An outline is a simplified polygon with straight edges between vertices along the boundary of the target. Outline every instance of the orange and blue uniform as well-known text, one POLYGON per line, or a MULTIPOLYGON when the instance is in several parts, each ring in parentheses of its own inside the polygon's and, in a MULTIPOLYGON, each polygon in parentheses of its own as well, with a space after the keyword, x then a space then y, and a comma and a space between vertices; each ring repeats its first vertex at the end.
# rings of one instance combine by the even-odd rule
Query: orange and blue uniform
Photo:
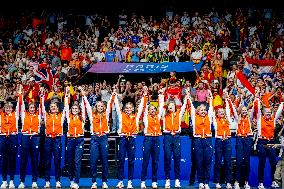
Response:
POLYGON ((176 112, 166 112, 168 113, 163 112, 163 125, 164 143, 165 171, 165 175, 166 179, 170 179, 171 161, 171 157, 173 153, 174 161, 174 165, 175 179, 180 179, 180 169, 181 149, 180 142, 181 122, 187 105, 188 95, 184 96, 184 101, 180 109, 177 109, 176 112))
POLYGON ((209 182, 211 165, 213 152, 212 143, 212 137, 211 126, 214 112, 213 111, 213 99, 211 98, 210 97, 208 114, 204 116, 198 114, 193 104, 191 99, 189 99, 190 105, 191 118, 193 129, 194 143, 195 157, 197 165, 197 169, 198 181, 199 183, 208 184, 209 182))
POLYGON ((118 115, 118 120, 119 124, 118 133, 120 137, 118 153, 119 163, 118 178, 121 182, 124 178, 124 165, 126 154, 127 152, 128 162, 128 180, 132 180, 133 178, 134 168, 135 152, 136 150, 135 137, 138 133, 138 130, 140 118, 142 114, 143 105, 142 101, 139 105, 137 113, 134 113, 128 114, 122 111, 118 100, 117 95, 115 95, 114 102, 115 107, 118 115))
MULTIPOLYGON (((45 168, 45 180, 46 182, 50 182, 50 176, 51 164, 52 154, 54 157, 55 175, 55 179, 56 181, 60 181, 61 173, 61 163, 62 145, 63 129, 63 125, 65 118, 66 113, 65 108, 62 113, 58 112, 59 113, 52 113, 46 112, 45 107, 43 103, 44 100, 42 100, 42 111, 43 119, 45 123, 45 142, 44 146, 45 168)), ((44 99, 44 96, 40 97, 44 99)))
POLYGON ((7 176, 9 172, 10 175, 10 180, 14 180, 14 177, 16 169, 16 157, 18 146, 18 126, 20 102, 19 98, 18 96, 17 107, 16 105, 16 110, 9 113, 4 112, 0 114, 0 154, 2 157, 2 175, 3 181, 7 181, 7 176))
POLYGON ((160 151, 160 136, 162 135, 161 124, 161 118, 163 111, 164 101, 164 97, 163 95, 159 95, 158 100, 159 107, 156 115, 150 115, 148 112, 148 108, 149 108, 146 96, 142 97, 142 101, 144 110, 143 120, 144 126, 144 131, 143 152, 143 157, 142 168, 141 181, 146 181, 147 172, 147 168, 149 163, 150 156, 151 154, 152 162, 152 182, 157 182, 157 174, 158 166, 160 151))
POLYGON ((85 102, 88 115, 90 122, 91 139, 90 144, 90 164, 92 175, 92 183, 96 182, 97 174, 97 162, 99 158, 100 158, 102 165, 102 182, 107 182, 108 174, 108 138, 107 134, 109 133, 109 119, 114 99, 114 95, 113 93, 110 99, 107 103, 106 111, 104 112, 99 113, 97 112, 93 112, 91 107, 86 97, 84 97, 84 102, 85 102))
POLYGON ((236 126, 237 124, 236 131, 236 180, 239 184, 243 175, 244 179, 244 180, 248 182, 249 177, 250 173, 250 154, 252 146, 252 137, 253 135, 251 121, 253 116, 251 113, 251 116, 245 115, 238 115, 237 110, 236 110, 238 106, 234 102, 234 105, 228 98, 228 102, 232 104, 230 107, 233 113, 234 118, 236 121, 236 126), (242 172, 243 168, 244 166, 244 172, 243 170, 242 172))
POLYGON ((68 172, 70 181, 73 181, 78 184, 79 183, 81 168, 81 162, 83 154, 84 148, 84 141, 85 119, 85 104, 82 98, 79 109, 81 109, 77 115, 72 114, 69 110, 69 100, 67 96, 65 96, 64 105, 65 103, 65 108, 64 108, 68 126, 67 135, 67 152, 68 172))
MULTIPOLYGON (((39 151, 40 137, 39 137, 41 122, 41 107, 42 103, 41 101, 38 109, 35 113, 31 113, 25 110, 25 104, 22 100, 23 96, 20 96, 21 108, 20 108, 22 124, 22 129, 21 131, 23 135, 22 134, 21 143, 21 151, 20 172, 20 178, 21 182, 25 183, 26 172, 26 168, 28 160, 28 156, 30 155, 32 164, 32 180, 33 182, 37 182, 38 176, 38 172, 39 160, 38 162, 39 151)), ((39 99, 42 100, 44 99, 39 99)))
POLYGON ((215 115, 213 115, 213 124, 215 128, 215 167, 214 172, 215 170, 215 175, 216 183, 220 183, 220 175, 222 163, 222 158, 224 158, 225 172, 225 182, 227 183, 231 183, 232 177, 232 166, 231 162, 232 150, 231 139, 230 141, 231 135, 231 128, 232 118, 230 109, 228 101, 228 99, 225 99, 226 109, 224 117, 218 117, 215 115))
POLYGON ((275 143, 274 142, 274 133, 276 122, 280 116, 283 110, 283 106, 284 102, 281 103, 276 113, 271 115, 271 118, 266 118, 261 114, 260 105, 260 99, 257 98, 257 128, 258 141, 257 142, 257 148, 259 159, 258 175, 258 179, 260 183, 263 183, 264 175, 264 169, 267 155, 269 157, 271 169, 271 177, 273 178, 274 173, 276 168, 277 161, 276 156, 276 152, 274 148, 266 148, 266 145, 275 143))

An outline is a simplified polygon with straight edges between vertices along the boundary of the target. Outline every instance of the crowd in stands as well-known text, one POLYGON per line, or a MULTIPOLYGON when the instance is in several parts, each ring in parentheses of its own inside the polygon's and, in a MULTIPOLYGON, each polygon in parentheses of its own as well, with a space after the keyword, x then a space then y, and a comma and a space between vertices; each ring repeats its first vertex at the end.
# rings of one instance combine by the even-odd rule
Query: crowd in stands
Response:
MULTIPOLYGON (((211 83, 216 78, 223 89, 225 87, 223 78, 233 79, 238 66, 231 63, 234 53, 230 47, 230 42, 235 41, 239 42, 242 54, 239 58, 238 64, 244 63, 247 57, 254 59, 278 60, 273 70, 276 77, 272 76, 271 85, 276 86, 270 89, 274 90, 283 83, 281 77, 282 72, 281 65, 283 61, 283 34, 284 28, 283 19, 269 9, 260 10, 248 9, 236 9, 236 11, 218 11, 213 9, 205 13, 189 12, 174 13, 169 12, 164 16, 157 18, 150 16, 136 15, 135 13, 127 14, 123 11, 117 16, 118 23, 112 23, 108 16, 98 15, 84 15, 85 22, 80 25, 72 23, 65 15, 45 14, 40 17, 22 15, 16 19, 11 20, 3 15, 0 20, 1 37, 0 50, 1 81, 0 88, 0 101, 15 100, 15 92, 20 84, 27 86, 31 83, 38 82, 39 72, 46 72, 50 70, 53 75, 53 79, 44 77, 51 95, 63 93, 64 83, 75 83, 95 62, 186 62, 191 61, 198 62, 202 59, 205 63, 197 78, 199 82, 203 78, 211 83)), ((263 80, 263 78, 256 78, 257 73, 250 77, 251 85, 262 84, 256 80, 263 80)), ((257 72, 256 64, 251 70, 246 70, 246 75, 251 76, 257 72)), ((35 86, 34 91, 39 89, 35 86)), ((102 81, 99 87, 102 88, 102 81)), ((195 82, 191 80, 192 85, 195 82)))
MULTIPOLYGON (((225 99, 230 99, 237 107, 246 106, 249 112, 254 112, 255 101, 259 99, 263 108, 272 108, 274 114, 284 100, 284 19, 271 9, 258 10, 252 9, 242 9, 219 11, 213 9, 205 13, 193 12, 168 12, 160 17, 138 15, 134 13, 128 14, 123 11, 117 16, 117 21, 104 15, 84 15, 84 23, 74 23, 65 15, 53 14, 44 14, 38 17, 25 15, 12 19, 6 16, 0 16, 0 101, 4 103, 8 101, 17 101, 19 91, 23 93, 24 99, 27 103, 34 102, 39 102, 42 93, 47 94, 43 97, 46 102, 59 102, 63 104, 66 90, 72 97, 71 101, 80 101, 83 90, 91 107, 95 107, 98 101, 110 101, 114 92, 122 108, 130 102, 137 108, 145 94, 145 87, 148 87, 149 102, 157 108, 160 94, 165 94, 165 101, 174 101, 178 108, 182 106, 184 97, 192 98, 194 107, 198 107, 203 104, 208 108, 212 92, 213 108, 225 107, 225 99), (195 77, 181 77, 173 70, 167 78, 158 78, 143 79, 139 82, 133 82, 127 78, 127 75, 120 75, 116 83, 112 83, 107 80, 98 80, 91 84, 76 84, 92 65, 98 62, 129 63, 138 63, 191 62, 198 63, 203 62, 201 70, 195 70, 195 77), (231 47, 231 42, 236 42, 240 53, 235 63, 233 59, 237 53, 231 47)), ((191 125, 190 113, 187 109, 182 122, 185 129, 191 125)), ((115 111, 112 115, 112 132, 116 133, 119 125, 115 111)), ((252 121, 253 131, 257 133, 257 119, 255 116, 252 121)), ((276 126, 283 126, 283 112, 282 119, 276 120, 276 126)))

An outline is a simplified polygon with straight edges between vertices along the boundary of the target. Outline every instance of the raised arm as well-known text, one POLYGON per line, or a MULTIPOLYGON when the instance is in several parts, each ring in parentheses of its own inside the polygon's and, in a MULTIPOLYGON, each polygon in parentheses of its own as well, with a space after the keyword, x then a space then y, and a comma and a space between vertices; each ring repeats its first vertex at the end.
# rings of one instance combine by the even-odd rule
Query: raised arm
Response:
MULTIPOLYGON (((218 126, 216 118, 216 113, 213 108, 213 111, 212 116, 209 116, 210 114, 209 115, 209 111, 208 109, 208 113, 209 119, 211 124, 209 125, 213 124, 213 125, 215 132, 215 138, 217 135, 217 128, 218 126)), ((210 110, 210 107, 209 108, 210 110)))
POLYGON ((80 86, 77 88, 80 90, 81 100, 80 104, 81 112, 82 120, 84 129, 85 129, 86 115, 86 108, 87 110, 86 105, 86 101, 88 101, 85 94, 86 94, 86 93, 82 87, 80 86))
POLYGON ((237 129, 238 115, 234 106, 235 105, 231 103, 231 108, 230 107, 229 101, 230 99, 226 97, 225 100, 225 106, 226 116, 230 124, 229 127, 231 129, 237 129), (231 110, 232 108, 233 114, 231 114, 231 110))
POLYGON ((44 103, 44 95, 41 95, 40 100, 41 112, 39 112, 41 116, 41 120, 43 120, 46 125, 46 111, 44 103))
MULTIPOLYGON (((18 99, 17 105, 19 102, 20 107, 19 111, 20 109, 20 111, 18 115, 22 116, 21 117, 22 126, 24 124, 25 112, 25 104, 23 100, 23 94, 19 94, 18 99)), ((40 108, 39 111, 40 113, 40 108)), ((16 112, 18 111, 17 109, 16 112)))
POLYGON ((181 120, 185 112, 186 107, 188 103, 189 95, 190 94, 186 94, 184 98, 184 101, 182 106, 180 110, 179 117, 179 123, 180 121, 179 125, 181 122, 181 120))
POLYGON ((86 111, 89 119, 91 123, 93 122, 92 109, 92 108, 88 100, 87 101, 87 97, 84 95, 83 94, 82 99, 86 108, 86 111))
POLYGON ((208 90, 209 105, 208 115, 210 123, 212 124, 213 120, 212 121, 214 114, 213 103, 213 99, 212 94, 210 90, 208 90))
MULTIPOLYGON (((66 117, 68 125, 70 122, 70 114, 69 107, 70 109, 69 105, 70 97, 69 97, 66 95, 65 94, 64 101, 64 108, 63 112, 66 117)), ((62 116, 63 118, 63 115, 62 116)))
POLYGON ((276 123, 279 118, 280 117, 283 110, 284 101, 283 103, 282 101, 278 108, 275 114, 275 119, 274 120, 276 126, 276 123))
POLYGON ((118 117, 119 125, 123 124, 122 123, 122 109, 121 109, 117 95, 115 95, 114 99, 114 103, 115 107, 118 117))
POLYGON ((16 118, 16 124, 17 134, 18 132, 18 122, 20 118, 21 114, 20 110, 21 108, 21 104, 20 104, 22 100, 22 105, 23 103, 22 99, 21 101, 22 95, 18 95, 16 108, 15 112, 16 118))
MULTIPOLYGON (((158 118, 159 120, 163 118, 165 114, 165 110, 164 105, 165 104, 164 101, 164 95, 163 94, 159 94, 158 99, 159 108, 158 106, 159 110, 158 108, 158 118)), ((146 108, 147 110, 147 107, 146 108)))
POLYGON ((84 95, 83 94, 81 100, 80 104, 82 119, 83 124, 85 127, 86 117, 86 107, 85 102, 83 98, 84 95))
MULTIPOLYGON (((258 98, 256 98, 253 104, 253 109, 251 110, 256 111, 256 122, 258 133, 259 135, 261 131, 261 119, 262 115, 261 114, 260 103, 260 99, 258 98), (256 106, 258 107, 255 107, 256 106)), ((253 112, 252 113, 253 115, 253 112)))
POLYGON ((117 93, 112 93, 110 100, 107 102, 106 113, 107 125, 108 125, 110 117, 110 113, 112 112, 112 105, 113 105, 116 94, 117 93))
POLYGON ((188 98, 188 99, 190 107, 190 112, 192 125, 195 126, 195 119, 196 111, 194 105, 193 105, 191 97, 188 98))
POLYGON ((136 126, 138 129, 139 125, 139 122, 142 114, 144 102, 146 100, 143 96, 141 99, 141 101, 139 105, 137 110, 136 121, 136 126))
POLYGON ((147 132, 148 124, 148 104, 147 102, 144 110, 143 120, 144 126, 144 134, 146 130, 147 132))

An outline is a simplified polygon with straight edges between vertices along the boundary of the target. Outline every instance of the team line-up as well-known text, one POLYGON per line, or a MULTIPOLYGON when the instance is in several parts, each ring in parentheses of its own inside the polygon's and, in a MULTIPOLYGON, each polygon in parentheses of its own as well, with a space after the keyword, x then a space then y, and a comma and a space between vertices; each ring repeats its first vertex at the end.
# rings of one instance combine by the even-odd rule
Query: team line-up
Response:
POLYGON ((174 165, 175 187, 180 188, 181 132, 181 120, 187 109, 190 113, 193 130, 195 155, 199 188, 208 188, 213 151, 212 137, 215 137, 216 187, 221 189, 220 177, 222 158, 224 158, 225 168, 225 183, 227 189, 232 188, 232 181, 236 189, 240 188, 241 177, 245 178, 244 189, 250 189, 248 181, 250 166, 250 151, 252 144, 253 127, 252 121, 256 116, 256 128, 258 139, 256 146, 259 154, 259 170, 258 178, 260 186, 264 188, 263 184, 266 156, 270 157, 272 179, 277 165, 275 149, 266 147, 274 143, 274 133, 275 125, 283 110, 283 101, 276 112, 272 112, 271 108, 261 108, 260 100, 257 95, 253 104, 252 113, 244 106, 237 108, 225 90, 225 107, 214 109, 212 103, 212 95, 209 90, 209 108, 202 104, 195 108, 189 93, 184 97, 182 107, 177 107, 174 101, 164 102, 164 94, 160 92, 158 100, 158 108, 148 102, 148 89, 144 87, 144 93, 137 108, 130 102, 126 104, 123 110, 119 102, 115 88, 110 99, 107 103, 98 100, 93 110, 90 105, 81 87, 81 102, 70 105, 70 92, 67 88, 64 104, 64 110, 60 113, 58 103, 50 102, 49 111, 46 111, 44 104, 44 96, 42 92, 39 107, 34 103, 29 103, 26 110, 22 94, 18 91, 18 99, 15 111, 11 102, 6 103, 0 121, 0 149, 2 160, 2 183, 1 188, 16 188, 13 181, 16 169, 18 122, 21 118, 22 128, 20 171, 20 184, 17 188, 25 188, 26 168, 29 154, 31 156, 32 166, 32 188, 38 188, 37 182, 38 176, 39 134, 41 125, 45 125, 44 162, 45 188, 50 188, 50 173, 52 155, 54 159, 56 188, 60 188, 61 155, 62 149, 61 138, 63 134, 63 124, 66 118, 68 124, 67 137, 67 158, 70 187, 75 189, 79 188, 80 171, 83 152, 85 124, 87 115, 90 121, 91 140, 90 145, 90 162, 93 184, 90 188, 97 188, 97 162, 100 157, 102 165, 102 188, 108 188, 107 182, 108 174, 108 139, 110 114, 114 106, 118 116, 119 123, 118 132, 120 138, 118 150, 119 165, 118 170, 118 188, 124 188, 124 166, 126 153, 128 158, 128 177, 127 188, 133 188, 132 184, 136 146, 135 137, 138 133, 138 128, 142 125, 144 135, 142 172, 141 177, 141 188, 147 188, 145 183, 150 156, 152 160, 152 188, 158 188, 157 174, 160 150, 160 141, 159 136, 164 135, 163 143, 164 153, 165 188, 170 188, 171 157, 173 153, 174 165), (233 125, 237 125, 236 134, 237 138, 236 149, 236 178, 232 178, 232 166, 231 162, 232 148, 230 137, 233 125), (211 125, 213 124, 216 136, 212 136, 211 125), (240 170, 243 164, 246 171, 240 170), (10 177, 9 184, 7 180, 8 172, 10 177))

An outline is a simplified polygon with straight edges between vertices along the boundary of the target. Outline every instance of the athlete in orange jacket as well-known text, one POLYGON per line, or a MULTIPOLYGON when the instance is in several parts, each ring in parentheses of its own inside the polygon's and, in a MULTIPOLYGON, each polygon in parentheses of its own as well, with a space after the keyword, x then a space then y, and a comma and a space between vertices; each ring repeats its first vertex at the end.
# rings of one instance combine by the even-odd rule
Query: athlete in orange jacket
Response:
POLYGON ((0 115, 0 154, 2 157, 2 183, 1 188, 7 188, 9 185, 9 188, 15 188, 14 182, 13 182, 16 169, 16 157, 18 145, 18 131, 19 109, 19 96, 15 112, 13 109, 13 104, 10 102, 5 103, 4 107, 4 111, 0 115), (10 181, 8 185, 7 180, 8 171, 10 174, 10 181))
MULTIPOLYGON (((258 103, 257 114, 257 136, 258 134, 257 148, 259 159, 258 173, 259 181, 259 186, 257 186, 261 189, 264 189, 263 183, 264 173, 264 169, 267 155, 269 157, 271 169, 271 178, 274 178, 274 174, 276 167, 277 162, 276 157, 276 152, 274 148, 267 148, 268 145, 273 144, 274 144, 274 135, 275 125, 283 110, 284 101, 280 104, 278 109, 274 115, 272 112, 272 108, 263 108, 263 115, 262 115, 260 107, 260 100, 261 99, 257 98, 258 103)), ((278 184, 273 179, 272 186, 274 187, 278 186, 278 184)))
POLYGON ((91 189, 97 189, 97 183, 96 181, 97 177, 97 162, 100 158, 102 165, 102 188, 108 188, 107 182, 108 174, 108 141, 109 125, 109 118, 115 95, 114 92, 110 99, 107 103, 106 107, 105 102, 99 101, 96 104, 93 111, 86 97, 84 97, 84 102, 86 105, 88 115, 90 122, 91 137, 90 146, 90 165, 92 173, 92 181, 93 183, 91 189))
POLYGON ((215 167, 214 171, 215 171, 216 188, 221 188, 220 179, 220 175, 222 163, 222 158, 224 158, 225 172, 225 179, 226 187, 227 189, 231 189, 232 188, 231 184, 232 176, 232 165, 231 161, 232 151, 232 147, 230 138, 231 138, 231 114, 229 104, 228 102, 229 98, 226 92, 224 93, 226 98, 225 97, 226 112, 223 107, 218 108, 216 114, 214 110, 213 120, 213 124, 215 129, 215 167))
POLYGON ((23 96, 21 95, 20 94, 19 98, 21 106, 20 110, 21 114, 22 128, 21 149, 20 173, 20 180, 21 182, 18 188, 25 188, 26 167, 27 165, 28 159, 28 155, 30 154, 32 165, 32 188, 38 188, 37 184, 38 174, 38 168, 39 164, 38 160, 39 152, 40 137, 39 137, 41 122, 41 107, 42 103, 40 103, 38 110, 36 105, 33 101, 28 104, 28 110, 25 109, 25 104, 23 101, 23 96))
MULTIPOLYGON (((230 107, 233 113, 234 121, 235 119, 237 124, 236 131, 236 177, 235 181, 234 186, 235 189, 240 189, 239 183, 241 182, 242 174, 243 174, 245 181, 244 189, 250 189, 250 186, 248 182, 249 177, 250 173, 250 154, 252 146, 252 138, 253 134, 252 129, 252 124, 253 114, 252 112, 250 117, 248 114, 248 111, 246 106, 242 105, 239 107, 235 104, 231 102, 231 99, 228 99, 228 103, 231 105, 230 107), (242 171, 243 166, 245 167, 244 171, 242 171), (237 109, 239 109, 240 113, 237 112, 237 109)), ((243 104, 241 101, 239 104, 243 104)))
POLYGON ((184 101, 181 108, 179 109, 178 110, 174 101, 170 101, 162 115, 163 123, 164 145, 164 153, 165 161, 164 159, 165 167, 165 175, 166 179, 165 188, 170 188, 170 183, 171 157, 173 152, 174 162, 175 169, 174 167, 175 177, 175 186, 176 188, 180 188, 180 168, 181 150, 180 141, 181 123, 188 101, 189 96, 188 94, 184 97, 184 101))
POLYGON ((140 103, 136 114, 134 111, 134 106, 131 102, 125 103, 125 107, 123 112, 121 108, 118 100, 117 95, 115 95, 114 102, 117 114, 118 114, 118 120, 119 124, 118 133, 120 137, 118 153, 119 163, 118 177, 119 181, 117 185, 118 188, 122 188, 124 187, 123 183, 124 173, 124 165, 126 154, 127 152, 128 162, 128 183, 127 188, 133 188, 132 183, 134 168, 135 152, 136 150, 135 137, 138 133, 139 120, 140 120, 142 114, 143 104, 144 103, 140 103))
POLYGON ((70 89, 68 88, 66 89, 65 98, 65 102, 64 100, 65 105, 64 110, 66 111, 65 115, 66 115, 68 127, 67 134, 67 152, 68 171, 70 182, 70 188, 74 189, 78 189, 79 187, 79 183, 81 168, 81 162, 84 149, 84 141, 85 119, 85 104, 83 98, 86 98, 81 88, 78 89, 82 91, 81 92, 82 98, 80 104, 75 101, 71 107, 71 111, 69 111, 69 107, 70 89))
POLYGON ((151 154, 152 162, 152 188, 157 188, 157 174, 158 166, 160 151, 160 136, 162 135, 161 126, 161 119, 163 111, 164 103, 164 96, 163 94, 159 94, 158 100, 159 104, 158 111, 155 106, 151 105, 149 101, 148 100, 148 91, 147 87, 144 87, 144 95, 142 100, 144 113, 143 118, 144 127, 143 132, 144 130, 143 152, 142 172, 141 177, 141 188, 146 188, 146 182, 145 184, 147 173, 147 169, 149 162, 150 156, 151 154))
POLYGON ((206 106, 203 104, 199 105, 196 110, 194 106, 193 105, 191 98, 189 98, 190 106, 191 118, 193 129, 194 142, 195 154, 197 162, 197 171, 199 186, 200 189, 204 189, 202 188, 208 189, 209 187, 210 170, 211 166, 213 152, 212 147, 212 136, 211 127, 213 116, 213 99, 211 91, 208 91, 209 97, 208 95, 209 101, 209 109, 207 114, 206 106))
MULTIPOLYGON (((50 188, 50 177, 51 163, 52 155, 54 156, 55 176, 56 184, 56 188, 61 188, 60 178, 61 172, 61 161, 62 147, 62 143, 61 141, 63 137, 63 125, 66 111, 64 109, 62 113, 59 110, 59 105, 55 102, 51 102, 49 106, 49 110, 50 111, 46 112, 44 104, 43 103, 42 105, 42 111, 43 117, 45 124, 45 142, 44 146, 45 166, 45 179, 46 183, 44 187, 46 188, 50 188)), ((44 95, 42 95, 41 98, 44 98, 44 95)))

